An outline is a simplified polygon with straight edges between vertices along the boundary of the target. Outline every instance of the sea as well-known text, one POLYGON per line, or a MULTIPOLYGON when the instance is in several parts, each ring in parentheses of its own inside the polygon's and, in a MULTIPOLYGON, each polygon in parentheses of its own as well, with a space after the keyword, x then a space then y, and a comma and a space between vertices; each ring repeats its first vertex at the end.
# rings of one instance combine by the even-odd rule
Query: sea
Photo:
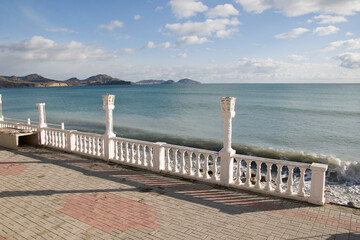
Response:
POLYGON ((360 84, 188 84, 178 85, 125 85, 36 88, 16 88, 0 89, 2 96, 2 111, 5 118, 38 121, 36 103, 45 102, 47 123, 65 123, 65 128, 98 133, 105 133, 105 112, 102 108, 102 94, 115 94, 114 131, 118 136, 149 141, 158 141, 218 151, 222 148, 223 132, 223 120, 220 115, 220 97, 236 97, 236 114, 232 122, 232 146, 239 154, 243 154, 299 162, 316 162, 328 164, 326 191, 327 196, 332 202, 351 206, 360 207, 360 84))

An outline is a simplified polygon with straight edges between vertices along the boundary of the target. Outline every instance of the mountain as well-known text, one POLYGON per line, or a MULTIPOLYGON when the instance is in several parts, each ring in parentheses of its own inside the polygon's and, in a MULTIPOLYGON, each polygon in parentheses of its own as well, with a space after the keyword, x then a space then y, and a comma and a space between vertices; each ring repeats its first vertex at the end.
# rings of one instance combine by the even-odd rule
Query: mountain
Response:
POLYGON ((134 83, 116 78, 103 74, 96 75, 83 80, 78 80, 80 79, 74 77, 64 81, 55 80, 46 78, 37 74, 31 74, 26 76, 21 77, 13 76, 0 76, 0 88, 5 88, 28 87, 48 87, 71 86, 108 85, 129 85, 136 84, 140 85, 151 84, 200 84, 200 82, 185 78, 180 80, 176 82, 172 80, 144 80, 134 83))
POLYGON ((173 80, 166 80, 168 81, 162 80, 144 80, 136 82, 136 84, 144 85, 147 84, 200 84, 200 82, 189 79, 185 78, 187 79, 182 79, 176 82, 173 80))
POLYGON ((94 76, 88 78, 84 80, 80 80, 76 78, 71 78, 65 81, 61 81, 45 78, 37 74, 33 74, 22 77, 10 76, 0 76, 0 88, 28 87, 43 87, 74 86, 97 85, 128 85, 132 84, 132 82, 121 80, 107 75, 101 74, 94 76))
POLYGON ((68 86, 66 83, 59 81, 48 79, 36 74, 32 74, 23 77, 9 76, 11 77, 4 76, 0 76, 0 88, 4 88, 23 87, 42 87, 63 86, 68 86))
POLYGON ((186 78, 184 79, 182 79, 177 82, 179 84, 200 84, 200 82, 196 81, 186 78))
POLYGON ((98 74, 100 75, 92 76, 84 80, 80 80, 76 78, 72 78, 65 81, 68 85, 73 86, 92 85, 128 85, 132 84, 131 82, 122 80, 103 74, 98 74))

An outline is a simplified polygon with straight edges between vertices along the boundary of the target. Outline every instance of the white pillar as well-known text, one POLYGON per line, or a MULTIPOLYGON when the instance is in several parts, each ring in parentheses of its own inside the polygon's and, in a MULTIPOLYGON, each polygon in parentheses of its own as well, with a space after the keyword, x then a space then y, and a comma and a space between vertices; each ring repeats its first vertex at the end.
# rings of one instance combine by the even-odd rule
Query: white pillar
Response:
POLYGON ((47 127, 46 121, 45 110, 45 103, 37 103, 36 105, 38 106, 38 110, 39 122, 39 126, 40 128, 47 127))
POLYGON ((0 93, 0 121, 4 121, 4 118, 2 114, 2 96, 0 93))
POLYGON ((45 110, 45 103, 37 103, 36 105, 38 106, 39 122, 38 128, 39 136, 39 144, 41 145, 45 144, 45 142, 46 134, 44 129, 41 129, 47 127, 46 121, 45 110))
MULTIPOLYGON (((161 142, 157 142, 153 144, 153 170, 159 172, 165 169, 165 148, 162 146, 166 144, 167 143, 161 142)), ((151 167, 149 166, 148 166, 149 168, 151 167)))
POLYGON ((235 154, 235 150, 231 148, 232 136, 232 119, 235 115, 235 102, 236 98, 230 97, 224 97, 220 99, 221 107, 221 116, 224 120, 224 136, 223 147, 219 153, 219 155, 221 158, 221 166, 220 181, 224 184, 229 184, 233 182, 233 155, 235 154))
POLYGON ((311 175, 311 183, 310 196, 308 201, 311 203, 319 205, 324 205, 325 203, 325 198, 324 194, 325 188, 325 173, 328 167, 328 165, 316 163, 312 163, 311 167, 310 168, 312 172, 311 175))
POLYGON ((115 135, 113 132, 113 110, 115 107, 114 105, 115 95, 114 95, 107 94, 102 96, 103 98, 103 109, 105 110, 106 114, 106 129, 105 136, 110 137, 115 137, 115 135))
POLYGON ((114 156, 114 151, 115 149, 114 142, 111 138, 115 137, 116 136, 113 132, 113 110, 115 107, 114 105, 115 95, 114 95, 107 94, 102 96, 103 98, 103 109, 105 110, 106 114, 106 131, 104 135, 104 154, 105 154, 104 158, 107 160, 111 160, 114 156))

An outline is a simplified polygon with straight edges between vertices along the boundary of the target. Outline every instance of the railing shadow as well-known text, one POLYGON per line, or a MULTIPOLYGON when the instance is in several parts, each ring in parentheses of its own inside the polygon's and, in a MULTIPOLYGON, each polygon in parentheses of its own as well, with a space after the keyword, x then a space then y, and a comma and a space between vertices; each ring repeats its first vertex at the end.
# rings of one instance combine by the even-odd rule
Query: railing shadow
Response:
POLYGON ((44 148, 22 147, 17 151, 13 151, 14 153, 40 161, 21 162, 21 164, 35 163, 48 164, 52 164, 80 172, 85 175, 101 178, 107 180, 125 184, 134 188, 116 189, 108 189, 52 190, 22 191, 4 191, 0 193, 0 198, 5 197, 27 196, 31 195, 40 196, 68 193, 116 192, 135 191, 144 193, 150 192, 154 195, 163 195, 214 208, 231 215, 249 212, 266 211, 273 211, 281 213, 285 210, 290 209, 307 208, 313 206, 307 203, 265 196, 240 190, 233 190, 218 186, 180 178, 164 174, 157 174, 149 171, 121 165, 120 167, 107 165, 104 161, 92 159, 67 153, 50 150, 44 148))

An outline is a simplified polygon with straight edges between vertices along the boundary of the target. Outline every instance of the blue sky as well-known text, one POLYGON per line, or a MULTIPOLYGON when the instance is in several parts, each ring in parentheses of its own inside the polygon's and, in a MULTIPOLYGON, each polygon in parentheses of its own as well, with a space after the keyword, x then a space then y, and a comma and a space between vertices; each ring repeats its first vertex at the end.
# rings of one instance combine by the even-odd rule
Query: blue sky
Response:
POLYGON ((360 0, 335 0, 331 1, 315 0, 208 0, 204 1, 190 0, 127 0, 115 1, 76 0, 48 1, 42 0, 12 1, 0 0, 0 75, 13 75, 22 76, 33 73, 37 73, 46 77, 63 80, 73 77, 83 79, 96 74, 107 74, 117 78, 133 81, 148 79, 173 79, 190 78, 204 83, 315 82, 351 82, 360 83, 360 0))

